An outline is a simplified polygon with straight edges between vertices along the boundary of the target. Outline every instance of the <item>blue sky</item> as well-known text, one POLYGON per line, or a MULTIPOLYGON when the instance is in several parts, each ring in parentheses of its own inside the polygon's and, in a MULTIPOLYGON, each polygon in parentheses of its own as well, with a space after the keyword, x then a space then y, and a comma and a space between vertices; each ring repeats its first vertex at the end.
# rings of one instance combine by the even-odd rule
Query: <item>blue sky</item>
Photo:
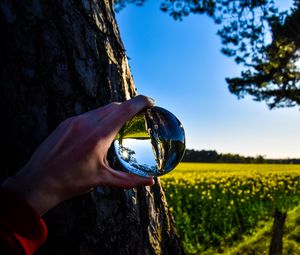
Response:
POLYGON ((146 95, 155 99, 157 105, 165 108, 174 113, 181 121, 185 129, 187 141, 187 148, 194 149, 216 150, 220 153, 237 153, 247 156, 263 155, 269 158, 276 158, 300 157, 300 113, 299 108, 289 108, 277 109, 270 111, 264 102, 255 102, 249 97, 239 100, 229 92, 224 78, 239 75, 241 68, 233 60, 225 56, 220 52, 221 46, 220 40, 216 33, 218 28, 209 17, 201 15, 191 15, 185 18, 181 22, 175 21, 168 15, 159 10, 160 1, 154 0, 147 0, 143 7, 129 5, 117 15, 121 36, 129 58, 129 63, 138 93, 146 95))

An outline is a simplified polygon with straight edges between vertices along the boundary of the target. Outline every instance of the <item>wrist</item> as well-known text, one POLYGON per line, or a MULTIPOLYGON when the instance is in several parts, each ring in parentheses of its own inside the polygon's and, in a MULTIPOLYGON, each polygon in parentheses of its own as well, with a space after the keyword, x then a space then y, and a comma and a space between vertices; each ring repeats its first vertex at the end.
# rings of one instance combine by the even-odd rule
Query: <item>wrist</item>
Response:
POLYGON ((58 204, 60 201, 55 197, 51 195, 54 193, 48 193, 43 191, 33 184, 33 183, 29 185, 25 180, 16 175, 17 176, 14 176, 10 177, 4 181, 1 186, 13 192, 28 203, 37 213, 41 216, 45 213, 51 208, 58 204))

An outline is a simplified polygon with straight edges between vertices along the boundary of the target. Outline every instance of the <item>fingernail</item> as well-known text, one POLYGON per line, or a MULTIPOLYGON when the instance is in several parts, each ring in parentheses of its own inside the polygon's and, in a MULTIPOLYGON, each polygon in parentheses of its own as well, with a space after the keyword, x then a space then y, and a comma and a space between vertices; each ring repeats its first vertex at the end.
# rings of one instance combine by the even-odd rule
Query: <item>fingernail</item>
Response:
POLYGON ((154 105, 155 105, 155 100, 153 98, 149 97, 147 97, 151 104, 154 105))
POLYGON ((155 105, 155 100, 152 98, 147 96, 141 95, 139 95, 135 97, 132 99, 137 100, 138 103, 143 103, 143 104, 147 103, 145 104, 150 107, 155 105))

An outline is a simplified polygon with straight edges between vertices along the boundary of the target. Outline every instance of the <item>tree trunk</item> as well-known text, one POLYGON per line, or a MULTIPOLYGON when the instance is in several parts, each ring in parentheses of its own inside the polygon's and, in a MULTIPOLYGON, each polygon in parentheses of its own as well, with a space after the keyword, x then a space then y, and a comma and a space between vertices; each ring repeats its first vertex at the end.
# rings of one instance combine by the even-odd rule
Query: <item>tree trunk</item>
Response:
MULTIPOLYGON (((113 101, 122 101, 135 95, 135 89, 127 61, 125 52, 114 16, 112 2, 105 0, 84 0, 80 1, 70 0, 26 0, 20 1, 0 0, 0 20, 1 42, 0 53, 1 113, 2 123, 0 131, 2 152, 1 169, 1 180, 15 173, 28 160, 35 149, 55 128, 64 119, 103 105, 113 101)), ((39 254, 85 254, 178 254, 182 253, 167 206, 164 194, 158 179, 153 187, 126 190, 98 187, 91 193, 69 200, 50 211, 45 217, 49 230, 48 242, 40 249, 39 254)))
POLYGON ((277 209, 276 208, 274 215, 274 219, 272 231, 272 235, 269 252, 269 255, 282 255, 283 251, 283 240, 284 226, 287 214, 286 212, 282 212, 277 209))

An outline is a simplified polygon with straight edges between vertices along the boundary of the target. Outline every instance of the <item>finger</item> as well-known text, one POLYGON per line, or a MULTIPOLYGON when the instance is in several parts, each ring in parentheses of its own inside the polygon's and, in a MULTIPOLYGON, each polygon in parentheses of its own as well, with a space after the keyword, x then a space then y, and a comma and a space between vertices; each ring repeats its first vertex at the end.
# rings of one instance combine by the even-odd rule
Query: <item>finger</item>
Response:
POLYGON ((119 102, 113 102, 111 103, 106 105, 92 110, 85 113, 83 114, 91 118, 97 119, 101 119, 105 117, 107 115, 115 110, 121 103, 119 102))
POLYGON ((124 124, 129 120, 136 114, 146 107, 151 107, 154 105, 154 101, 151 99, 147 97, 140 95, 124 102, 109 115, 104 120, 110 128, 109 131, 110 136, 114 138, 124 124))
POLYGON ((109 186, 114 187, 126 189, 133 188, 139 186, 151 186, 155 183, 153 177, 143 177, 133 174, 117 171, 109 167, 107 167, 106 172, 107 170, 106 181, 105 179, 103 184, 103 179, 102 180, 103 175, 101 176, 101 180, 99 180, 99 185, 104 185, 102 184, 109 186))

